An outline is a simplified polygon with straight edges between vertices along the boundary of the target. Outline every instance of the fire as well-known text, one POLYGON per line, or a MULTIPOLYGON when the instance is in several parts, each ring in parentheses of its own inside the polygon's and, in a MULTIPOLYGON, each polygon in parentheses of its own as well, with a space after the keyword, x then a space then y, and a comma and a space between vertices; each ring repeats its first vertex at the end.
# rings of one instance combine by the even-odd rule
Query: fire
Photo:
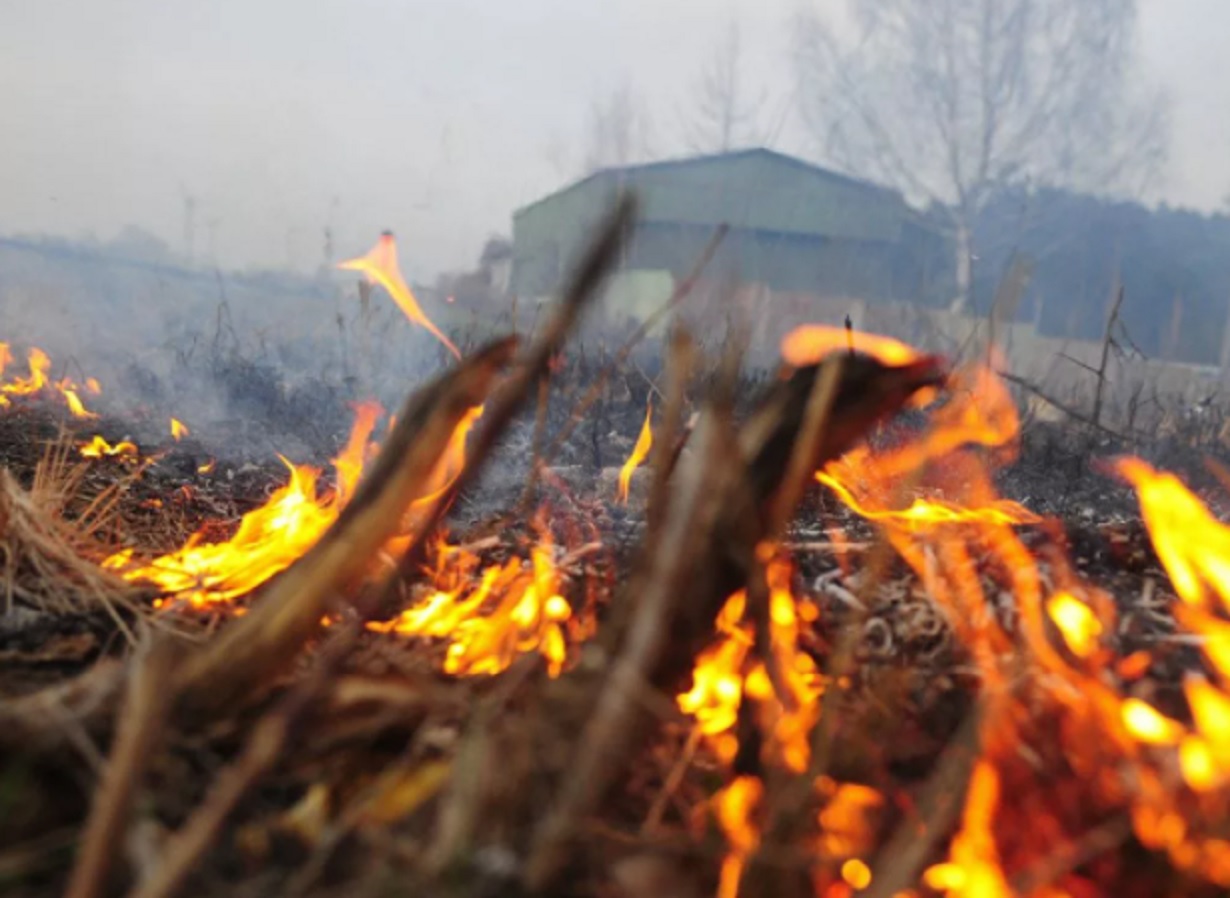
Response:
POLYGON ((347 501, 353 494, 363 471, 371 450, 371 436, 384 410, 376 402, 361 402, 354 407, 355 419, 346 444, 333 462, 337 473, 337 490, 339 503, 347 501))
POLYGON ((190 434, 189 428, 173 416, 170 420, 170 432, 174 441, 179 441, 190 434))
MULTIPOLYGON (((308 466, 296 465, 282 457, 290 479, 261 506, 243 515, 235 533, 227 542, 207 543, 202 533, 194 534, 179 550, 142 564, 134 564, 132 550, 124 550, 103 561, 104 567, 119 571, 126 580, 152 583, 165 592, 197 608, 227 603, 253 590, 290 565, 313 545, 341 511, 337 493, 317 494, 319 471, 308 466)), ((172 418, 172 432, 183 424, 172 418)))
POLYGON ((729 850, 721 865, 719 884, 717 891, 718 898, 735 898, 747 860, 756 850, 759 844, 760 832, 755 820, 755 815, 763 797, 763 785, 757 777, 744 775, 737 778, 714 796, 715 813, 720 827, 728 842, 729 850))
POLYGON ((1068 647, 1077 657, 1087 658, 1095 652, 1103 629, 1100 621, 1091 608, 1068 592, 1060 592, 1051 597, 1047 603, 1047 612, 1051 619, 1060 630, 1068 647))
POLYGON ((1173 474, 1158 472, 1139 459, 1126 458, 1116 461, 1115 470, 1135 488, 1149 533, 1158 555, 1181 599, 1199 608, 1211 610, 1215 602, 1223 613, 1230 612, 1230 528, 1218 521, 1195 495, 1173 474))
MULTIPOLYGON (((887 365, 898 366, 919 360, 924 354, 907 344, 889 337, 819 324, 805 324, 797 327, 785 336, 780 345, 781 358, 790 366, 799 367, 815 364, 831 354, 842 352, 859 353, 873 357, 887 365)), ((928 388, 918 392, 910 402, 913 407, 924 407, 934 401, 936 390, 928 388)))
POLYGON ((460 351, 430 320, 422 310, 409 286, 401 275, 394 236, 389 232, 384 232, 374 248, 364 256, 340 263, 338 268, 362 272, 369 280, 379 283, 386 290, 410 321, 424 328, 444 344, 455 357, 460 358, 460 351))
POLYGON ((244 515, 234 536, 223 543, 206 543, 200 534, 194 534, 182 548, 142 565, 132 565, 132 550, 125 550, 105 560, 103 566, 120 572, 125 579, 150 583, 197 608, 228 602, 253 590, 287 567, 310 548, 336 518, 338 509, 332 501, 317 499, 318 470, 305 466, 298 466, 282 458, 290 473, 289 483, 273 493, 264 505, 244 515))
POLYGON ((522 653, 537 651, 546 661, 549 676, 559 676, 567 659, 566 629, 573 618, 572 606, 561 593, 562 578, 555 562, 555 547, 549 531, 539 522, 539 539, 532 548, 528 570, 519 558, 483 569, 477 585, 472 582, 481 562, 477 556, 462 548, 440 545, 440 565, 432 579, 436 584, 453 583, 452 588, 436 588, 429 596, 388 622, 368 624, 373 631, 442 640, 446 646, 443 670, 452 675, 492 675, 502 672, 522 653))
POLYGON ((780 348, 783 359, 792 366, 799 367, 817 363, 830 353, 848 350, 872 356, 889 365, 902 365, 920 359, 924 354, 910 346, 892 338, 817 324, 808 324, 797 327, 784 337, 780 348))
MULTIPOLYGON (((2 375, 14 358, 8 343, 0 343, 0 407, 10 406, 13 396, 33 396, 46 391, 54 391, 62 397, 72 416, 83 419, 97 419, 98 415, 88 410, 79 396, 80 387, 68 377, 53 381, 49 376, 52 362, 46 352, 36 347, 30 349, 27 357, 28 375, 5 380, 2 375)), ((86 389, 95 396, 102 391, 94 378, 87 378, 86 389)))
POLYGON ((1010 898, 1014 893, 1004 876, 998 860, 999 855, 992 830, 993 818, 999 802, 1000 790, 999 777, 994 767, 985 760, 979 760, 974 769, 968 790, 961 831, 953 838, 948 861, 928 868, 924 875, 924 882, 930 888, 944 893, 952 898, 1010 898))
POLYGON ((761 721, 770 737, 767 749, 787 768, 801 773, 810 761, 809 735, 816 718, 821 691, 820 674, 813 658, 798 647, 800 622, 816 620, 815 605, 795 600, 790 588, 791 568, 784 560, 770 555, 768 546, 759 551, 770 559, 765 572, 769 587, 769 642, 771 667, 751 653, 755 643, 755 627, 745 619, 747 598, 745 590, 735 593, 727 601, 716 622, 718 640, 696 659, 691 689, 675 698, 681 711, 693 717, 715 754, 726 763, 732 761, 739 745, 733 732, 744 698, 755 701, 761 721))
POLYGON ((98 458, 120 456, 135 457, 138 453, 138 447, 130 441, 125 440, 113 445, 108 443, 101 435, 95 435, 90 442, 81 444, 79 448, 80 455, 87 458, 98 458))
POLYGON ((628 504, 631 478, 635 469, 644 461, 652 447, 653 438, 651 426, 652 402, 647 407, 645 418, 639 434, 631 453, 619 472, 618 481, 618 495, 621 503, 628 504))

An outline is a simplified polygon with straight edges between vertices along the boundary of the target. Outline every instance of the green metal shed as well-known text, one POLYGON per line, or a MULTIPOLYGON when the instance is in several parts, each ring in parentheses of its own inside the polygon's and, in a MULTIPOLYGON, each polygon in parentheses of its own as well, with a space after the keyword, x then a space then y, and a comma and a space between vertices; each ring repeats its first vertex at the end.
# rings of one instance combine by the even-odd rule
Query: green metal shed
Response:
POLYGON ((716 226, 725 222, 731 229, 707 274, 734 283, 762 285, 770 290, 822 296, 846 296, 870 302, 897 300, 925 302, 936 289, 935 275, 946 258, 943 237, 894 190, 848 177, 768 149, 752 149, 599 171, 514 213, 512 290, 520 296, 541 298, 553 295, 591 229, 621 188, 635 189, 642 199, 642 216, 623 262, 626 269, 666 271, 680 278, 690 269, 716 226))

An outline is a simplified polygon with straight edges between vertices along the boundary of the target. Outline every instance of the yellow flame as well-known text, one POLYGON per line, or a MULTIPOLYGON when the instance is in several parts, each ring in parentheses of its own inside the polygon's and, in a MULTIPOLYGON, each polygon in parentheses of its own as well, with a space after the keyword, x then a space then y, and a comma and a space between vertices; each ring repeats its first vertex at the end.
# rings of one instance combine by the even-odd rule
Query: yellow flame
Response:
POLYGON ((295 465, 282 458, 290 473, 289 482, 271 495, 264 505, 244 515, 235 536, 223 543, 205 543, 199 534, 194 536, 180 549, 142 565, 131 566, 131 552, 117 553, 105 561, 102 566, 119 571, 127 580, 149 582, 197 607, 230 601, 253 590, 284 569, 309 549, 337 516, 333 504, 318 501, 316 491, 318 472, 313 468, 295 465))
POLYGON ((744 619, 747 593, 740 591, 728 598, 714 625, 719 638, 699 655, 695 663, 691 688, 675 697, 680 710, 693 717, 715 754, 726 763, 733 759, 738 746, 733 732, 744 698, 751 698, 758 706, 760 723, 768 734, 767 749, 776 760, 797 773, 807 768, 810 757, 810 734, 818 712, 818 700, 821 693, 821 676, 812 657, 799 648, 799 621, 804 609, 814 606, 797 602, 790 588, 791 567, 783 559, 770 557, 765 571, 769 587, 769 644, 773 670, 768 670, 762 660, 749 657, 755 639, 753 625, 744 619))
POLYGON ((1120 711, 1123 725, 1131 735, 1141 742, 1152 745, 1177 745, 1184 736, 1183 726, 1163 715, 1150 705, 1138 698, 1128 698, 1122 704, 1120 711))
POLYGON ((386 290, 410 321, 423 327, 444 344, 455 357, 460 358, 460 353, 456 347, 425 315, 401 273, 398 261, 396 244, 393 235, 387 231, 379 239, 375 247, 364 256, 340 263, 338 268, 362 272, 369 280, 379 283, 386 290))
MULTIPOLYGON (((56 381, 50 381, 51 360, 45 351, 33 346, 27 354, 28 374, 0 382, 0 407, 11 406, 11 396, 31 396, 48 391, 53 391, 61 396, 73 417, 83 419, 95 419, 100 417, 86 408, 80 397, 78 384, 66 377, 56 381)), ((12 350, 7 343, 0 343, 0 376, 13 360, 12 350)), ((102 392, 94 378, 87 378, 86 387, 93 395, 102 392)))
POLYGON ((1101 623, 1091 608, 1068 592, 1060 592, 1050 598, 1047 603, 1047 613, 1060 631, 1069 648, 1077 657, 1088 658, 1096 651, 1103 629, 1101 623))
POLYGON ((571 606, 561 592, 561 577, 554 560, 554 544, 550 533, 540 521, 538 542, 531 549, 531 565, 527 571, 519 558, 484 569, 477 587, 469 589, 470 576, 480 565, 478 557, 461 548, 441 546, 441 567, 432 579, 436 582, 455 581, 457 587, 437 590, 390 621, 368 624, 371 630, 405 636, 439 638, 446 642, 444 672, 456 675, 492 675, 502 672, 521 654, 535 650, 545 659, 549 676, 558 677, 567 659, 565 628, 574 616, 571 606))
POLYGON ((1217 599, 1222 612, 1230 612, 1230 528, 1218 521, 1195 495, 1191 493, 1175 475, 1157 471, 1138 458, 1125 458, 1117 461, 1114 467, 1135 489, 1153 545, 1177 592, 1184 601, 1201 608, 1212 608, 1212 600, 1217 599))
POLYGON ((754 818, 763 796, 763 785, 759 779, 753 776, 744 775, 737 778, 713 797, 717 820, 728 842, 729 849, 722 862, 717 893, 718 898, 736 898, 740 880, 748 858, 758 848, 760 836, 759 828, 754 818))
POLYGON ((1011 898, 1013 893, 1000 866, 992 825, 1000 794, 999 776, 994 767, 983 758, 976 763, 972 773, 963 816, 962 827, 951 843, 949 860, 926 869, 923 881, 929 888, 943 892, 950 898, 1011 898))
POLYGON ((629 501, 630 483, 634 470, 644 461, 652 447, 652 431, 651 426, 652 402, 647 407, 643 424, 631 453, 619 472, 618 481, 618 493, 620 502, 625 504, 629 501))
POLYGON ((114 456, 136 456, 138 452, 138 447, 130 441, 122 441, 114 445, 109 444, 101 435, 95 435, 90 442, 80 445, 79 451, 82 456, 88 458, 98 458, 114 456))
POLYGON ((870 886, 873 878, 871 870, 865 862, 856 858, 851 858, 843 863, 840 871, 843 880, 852 888, 856 890, 863 890, 870 886))
POLYGON ((904 365, 924 357, 921 352, 902 342, 888 337, 819 324, 807 324, 798 326, 783 338, 780 349, 783 359, 795 368, 817 363, 833 352, 849 350, 872 356, 887 365, 904 365))
POLYGON ((190 434, 189 428, 173 416, 170 420, 170 433, 175 441, 179 441, 190 434))

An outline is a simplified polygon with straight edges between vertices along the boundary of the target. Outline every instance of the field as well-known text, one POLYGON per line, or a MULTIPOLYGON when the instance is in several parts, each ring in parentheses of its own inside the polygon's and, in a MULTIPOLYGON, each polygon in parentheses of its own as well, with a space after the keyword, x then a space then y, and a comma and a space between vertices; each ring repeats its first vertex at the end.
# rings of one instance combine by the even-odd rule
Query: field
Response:
MULTIPOLYGON (((481 344, 462 328, 446 328, 457 354, 435 347, 392 415, 364 394, 379 367, 369 345, 345 375, 295 379, 239 350, 180 354, 176 376, 222 384, 224 414, 202 406, 183 428, 165 370, 144 378, 136 365, 114 399, 109 383, 63 373, 14 346, 0 386, 0 535, 6 603, 0 624, 0 882, 11 895, 808 895, 1217 895, 1230 886, 1230 650, 1230 544, 1218 426, 1184 417, 1146 437, 1111 420, 1022 418, 1031 393, 998 377, 989 350, 946 358, 860 331, 821 327, 794 331, 782 345, 782 372, 744 373, 737 339, 706 349, 676 330, 646 364, 643 344, 577 342, 572 332, 616 255, 631 209, 625 205, 578 266, 568 294, 526 333, 481 344)), ((393 267, 362 269, 407 310, 393 267)), ((352 340, 379 340, 379 328, 356 328, 352 340)))

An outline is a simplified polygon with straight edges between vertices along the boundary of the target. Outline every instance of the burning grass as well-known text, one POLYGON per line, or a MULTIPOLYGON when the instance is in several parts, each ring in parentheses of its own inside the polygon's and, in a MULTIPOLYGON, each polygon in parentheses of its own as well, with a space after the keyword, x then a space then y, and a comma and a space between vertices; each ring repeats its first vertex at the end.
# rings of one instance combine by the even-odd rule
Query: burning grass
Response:
MULTIPOLYGON (((507 340, 467 355, 392 415, 363 404, 328 473, 291 459, 244 478, 227 459, 203 456, 181 424, 157 447, 93 430, 48 378, 0 417, 0 442, 50 445, 40 454, 6 444, 0 498, 7 613, 0 622, 0 761, 14 786, 0 795, 0 875, 17 894, 222 894, 444 893, 1045 896, 1215 894, 1230 886, 1230 531, 1181 480, 1130 456, 1109 462, 1103 480, 1110 520, 1050 517, 998 490, 1023 466, 1014 398, 986 365, 950 367, 898 343, 814 327, 793 334, 783 351, 793 368, 747 397, 720 360, 710 377, 683 339, 673 342, 660 403, 588 388, 563 340, 619 248, 627 206, 584 261, 558 314, 519 351, 507 340), (585 423, 617 416, 623 421, 619 472, 548 466, 538 452, 588 457, 585 423), (529 484, 496 508, 481 498, 492 457, 518 451, 517 428, 528 434, 529 484), (582 417, 552 417, 546 378, 572 366, 558 393, 583 383, 582 417), (1119 515, 1134 490, 1142 516, 1119 515)), ((386 287, 413 321, 431 322, 400 280, 391 237, 353 266, 386 287)))

